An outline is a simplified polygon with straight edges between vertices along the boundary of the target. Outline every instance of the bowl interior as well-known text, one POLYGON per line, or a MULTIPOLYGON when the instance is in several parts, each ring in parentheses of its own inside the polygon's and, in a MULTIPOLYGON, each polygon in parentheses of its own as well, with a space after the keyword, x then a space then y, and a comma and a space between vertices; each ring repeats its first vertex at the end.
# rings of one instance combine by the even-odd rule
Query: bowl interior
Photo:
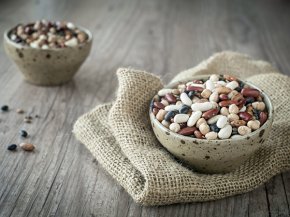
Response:
MULTIPOLYGON (((267 109, 268 113, 268 118, 266 122, 258 129, 246 135, 234 139, 236 141, 240 140, 244 140, 244 139, 260 133, 263 130, 271 125, 273 117, 274 112, 272 103, 269 97, 265 92, 255 85, 250 82, 243 80, 238 78, 238 79, 251 87, 252 87, 260 91, 267 109)), ((165 132, 171 131, 170 132, 170 134, 181 139, 185 140, 194 141, 198 140, 201 141, 206 141, 204 140, 206 139, 191 138, 193 137, 184 136, 174 132, 163 126, 156 118, 152 113, 150 108, 149 107, 149 112, 151 121, 154 121, 154 124, 158 126, 160 128, 165 132)), ((163 88, 172 88, 176 87, 179 83, 186 82, 196 79, 204 79, 209 78, 210 74, 206 75, 200 75, 191 77, 177 82, 171 83, 168 85, 163 88)), ((211 140, 206 140, 208 144, 214 144, 218 141, 221 143, 226 142, 233 139, 231 139, 230 137, 229 139, 225 139, 219 140, 221 139, 211 140)))

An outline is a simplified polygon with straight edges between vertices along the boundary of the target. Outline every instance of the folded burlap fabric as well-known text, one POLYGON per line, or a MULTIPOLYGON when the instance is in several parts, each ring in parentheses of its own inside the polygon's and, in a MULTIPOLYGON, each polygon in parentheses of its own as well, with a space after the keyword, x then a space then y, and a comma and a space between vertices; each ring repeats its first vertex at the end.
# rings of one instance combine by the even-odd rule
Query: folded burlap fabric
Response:
POLYGON ((148 115, 149 101, 163 85, 158 77, 146 72, 130 69, 119 69, 117 73, 119 84, 116 101, 110 104, 101 105, 79 118, 76 123, 73 131, 78 139, 85 145, 104 168, 132 196, 135 201, 144 205, 159 205, 175 203, 213 200, 250 191, 265 182, 273 176, 290 168, 290 122, 289 118, 290 112, 290 78, 277 72, 269 63, 253 60, 247 56, 231 52, 223 52, 214 55, 194 68, 179 73, 171 82, 185 79, 198 74, 209 74, 213 73, 234 75, 251 82, 262 88, 271 98, 274 106, 275 114, 273 126, 270 136, 259 151, 240 167, 231 173, 210 175, 198 173, 183 166, 174 159, 172 155, 160 145, 151 128, 148 115))

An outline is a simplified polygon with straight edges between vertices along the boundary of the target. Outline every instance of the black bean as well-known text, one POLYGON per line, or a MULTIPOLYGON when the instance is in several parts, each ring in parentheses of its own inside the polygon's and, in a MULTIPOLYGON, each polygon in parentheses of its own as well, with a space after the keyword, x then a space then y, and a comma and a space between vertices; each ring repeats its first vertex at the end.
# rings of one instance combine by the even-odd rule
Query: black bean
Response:
POLYGON ((191 107, 186 106, 188 105, 184 105, 180 108, 179 113, 182 114, 187 114, 190 108, 191 107))
POLYGON ((16 150, 17 146, 16 144, 12 144, 7 147, 7 148, 9 151, 13 151, 16 150))
POLYGON ((165 120, 169 122, 170 122, 171 118, 173 118, 174 117, 176 113, 174 111, 170 111, 165 115, 164 120, 165 120))
POLYGON ((188 97, 191 99, 193 99, 194 95, 195 95, 195 91, 191 91, 188 93, 188 97))
POLYGON ((247 97, 246 100, 245 105, 247 105, 254 102, 256 100, 252 97, 247 97))
POLYGON ((211 131, 217 132, 218 133, 220 129, 218 128, 216 124, 211 124, 210 127, 211 131))
POLYGON ((3 105, 1 108, 2 111, 8 111, 9 110, 9 106, 7 105, 3 105))
POLYGON ((238 128, 234 128, 236 127, 232 128, 232 135, 237 135, 238 133, 238 128))
POLYGON ((260 111, 256 109, 253 109, 253 114, 256 120, 259 120, 260 118, 259 119, 260 115, 260 111))
POLYGON ((151 100, 150 105, 150 110, 152 111, 154 107, 154 100, 151 100))
POLYGON ((26 138, 28 135, 28 134, 25 130, 21 130, 20 133, 21 137, 22 137, 26 138))
POLYGON ((235 88, 236 91, 240 92, 242 88, 240 87, 235 88))

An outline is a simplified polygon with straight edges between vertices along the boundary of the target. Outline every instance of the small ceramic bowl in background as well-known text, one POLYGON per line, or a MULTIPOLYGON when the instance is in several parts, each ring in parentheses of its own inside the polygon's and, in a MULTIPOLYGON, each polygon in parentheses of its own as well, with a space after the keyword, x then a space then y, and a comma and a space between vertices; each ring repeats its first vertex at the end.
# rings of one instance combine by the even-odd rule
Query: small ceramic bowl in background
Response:
POLYGON ((9 34, 12 29, 9 30, 4 33, 4 47, 6 52, 10 59, 14 61, 23 75, 25 80, 32 84, 44 86, 50 86, 59 85, 67 82, 71 80, 78 70, 89 54, 91 49, 92 43, 92 35, 90 31, 83 28, 79 27, 77 28, 81 30, 87 34, 87 40, 83 43, 77 45, 73 47, 53 48, 45 49, 37 48, 33 48, 26 45, 22 45, 17 43, 13 41, 9 38, 9 34))
MULTIPOLYGON (((149 109, 149 113, 152 127, 155 134, 160 143, 173 155, 199 172, 211 174, 216 173, 226 173, 232 171, 238 167, 243 163, 258 150, 268 137, 273 121, 273 107, 269 97, 259 88, 249 82, 243 81, 246 84, 260 91, 268 111, 268 120, 258 129, 246 135, 236 139, 213 140, 199 139, 181 135, 172 131, 165 127, 160 123, 149 109)), ((204 76, 197 76, 191 79, 201 79, 208 78, 209 74, 204 76)), ((174 83, 167 86, 166 88, 175 88, 179 83, 174 83)))

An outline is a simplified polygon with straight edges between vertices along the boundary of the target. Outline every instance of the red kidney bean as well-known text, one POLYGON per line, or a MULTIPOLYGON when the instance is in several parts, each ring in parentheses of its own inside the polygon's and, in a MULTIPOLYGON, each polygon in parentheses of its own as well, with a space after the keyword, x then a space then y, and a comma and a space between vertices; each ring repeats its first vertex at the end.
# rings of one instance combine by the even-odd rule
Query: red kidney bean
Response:
POLYGON ((167 93, 165 96, 165 99, 170 103, 176 103, 176 101, 177 101, 175 96, 171 93, 167 93))
POLYGON ((256 89, 252 88, 243 88, 241 91, 242 95, 248 97, 255 97, 255 98, 260 96, 260 92, 256 89))
POLYGON ((234 100, 225 100, 220 102, 219 101, 219 106, 222 107, 226 107, 232 104, 236 104, 237 106, 238 102, 234 100))
POLYGON ((204 136, 199 130, 195 130, 197 131, 194 131, 194 136, 195 134, 196 138, 200 139, 204 138, 204 136))
POLYGON ((211 118, 211 117, 215 116, 219 113, 219 109, 212 109, 210 110, 209 110, 203 113, 202 117, 206 119, 206 120, 211 118))
POLYGON ((268 116, 266 112, 260 112, 259 119, 261 126, 267 121, 268 116))
POLYGON ((194 133, 197 129, 196 127, 188 127, 184 128, 179 131, 178 130, 178 134, 185 135, 193 135, 194 133))
POLYGON ((219 97, 220 100, 228 100, 228 95, 226 94, 220 94, 219 97))
POLYGON ((204 89, 205 88, 193 86, 187 86, 186 89, 188 91, 195 91, 202 92, 204 89))
POLYGON ((250 119, 251 121, 253 117, 252 116, 252 115, 247 112, 239 112, 239 117, 244 120, 248 122, 250 119))
POLYGON ((156 116, 159 110, 160 109, 154 108, 153 107, 152 113, 156 116))
POLYGON ((162 109, 166 108, 164 107, 166 106, 159 102, 154 102, 154 104, 153 104, 155 108, 162 109))

